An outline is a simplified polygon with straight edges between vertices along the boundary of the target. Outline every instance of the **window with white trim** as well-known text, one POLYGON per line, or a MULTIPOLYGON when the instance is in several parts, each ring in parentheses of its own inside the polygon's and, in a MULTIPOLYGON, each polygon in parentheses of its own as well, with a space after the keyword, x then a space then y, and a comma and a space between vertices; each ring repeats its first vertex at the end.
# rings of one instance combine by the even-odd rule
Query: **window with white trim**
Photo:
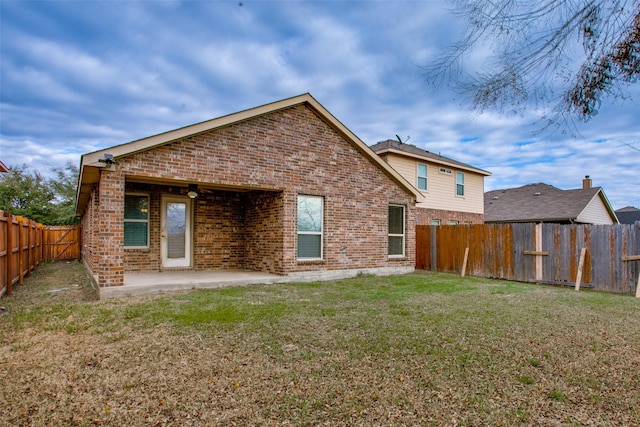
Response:
POLYGON ((431 221, 431 225, 436 226, 442 225, 441 224, 441 220, 439 219, 432 219, 431 221))
POLYGON ((456 195, 459 196, 464 196, 465 192, 464 185, 464 173, 460 172, 456 172, 456 195))
POLYGON ((128 248, 149 248, 149 196, 146 194, 126 193, 124 207, 124 246, 128 248))
POLYGON ((323 251, 323 197, 316 196, 298 195, 297 218, 297 258, 303 260, 321 260, 323 251))
POLYGON ((388 255, 391 257, 403 257, 405 254, 405 207, 401 205, 389 205, 388 232, 388 255))
POLYGON ((427 165, 425 164, 418 163, 417 166, 417 188, 420 190, 426 191, 427 189, 427 165))

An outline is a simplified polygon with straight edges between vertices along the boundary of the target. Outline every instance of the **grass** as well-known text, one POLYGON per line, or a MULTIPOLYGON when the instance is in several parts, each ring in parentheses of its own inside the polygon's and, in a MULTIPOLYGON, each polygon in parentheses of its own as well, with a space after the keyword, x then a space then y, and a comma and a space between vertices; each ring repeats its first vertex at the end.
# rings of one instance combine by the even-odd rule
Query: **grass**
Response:
POLYGON ((80 264, 45 264, 9 297, 0 301, 10 312, 0 317, 0 384, 0 425, 363 425, 640 425, 637 403, 640 397, 640 379, 637 368, 640 358, 640 302, 633 297, 560 288, 420 272, 396 277, 365 277, 322 283, 269 285, 155 295, 110 301, 92 301, 80 284, 80 264), (69 291, 46 292, 68 286, 69 291))

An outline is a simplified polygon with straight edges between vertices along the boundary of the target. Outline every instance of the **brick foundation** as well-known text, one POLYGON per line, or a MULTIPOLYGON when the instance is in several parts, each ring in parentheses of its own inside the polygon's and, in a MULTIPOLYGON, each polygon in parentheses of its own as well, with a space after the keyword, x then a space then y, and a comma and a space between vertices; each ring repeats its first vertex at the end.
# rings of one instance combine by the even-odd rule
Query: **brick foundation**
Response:
POLYGON ((416 211, 417 225, 432 225, 432 220, 439 220, 441 225, 449 225, 452 221, 456 221, 459 224, 484 224, 484 214, 455 211, 433 209, 427 208, 417 208, 416 211))

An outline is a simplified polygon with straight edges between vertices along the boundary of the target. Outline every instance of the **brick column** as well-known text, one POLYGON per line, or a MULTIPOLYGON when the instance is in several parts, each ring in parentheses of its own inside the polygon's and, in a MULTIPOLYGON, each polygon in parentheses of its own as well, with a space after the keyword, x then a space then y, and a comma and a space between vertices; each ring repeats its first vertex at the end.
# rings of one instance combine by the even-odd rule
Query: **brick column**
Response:
POLYGON ((283 214, 282 218, 283 239, 282 254, 283 270, 281 274, 287 274, 291 273, 295 266, 297 257, 296 251, 297 243, 297 200, 298 194, 294 191, 282 191, 282 202, 283 214), (294 236, 292 238, 288 236, 294 236))
POLYGON ((99 186, 99 196, 97 244, 97 259, 100 287, 121 286, 124 281, 124 203, 125 185, 124 174, 116 164, 101 170, 101 176, 99 186))

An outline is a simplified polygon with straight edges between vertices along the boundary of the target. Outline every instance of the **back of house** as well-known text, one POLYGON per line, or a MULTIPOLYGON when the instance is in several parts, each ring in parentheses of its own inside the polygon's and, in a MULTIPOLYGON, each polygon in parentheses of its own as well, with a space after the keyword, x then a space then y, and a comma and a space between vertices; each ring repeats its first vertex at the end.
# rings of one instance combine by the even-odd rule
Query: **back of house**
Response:
POLYGON ((137 272, 243 270, 257 271, 297 278, 301 280, 346 277, 360 273, 390 274, 414 271, 416 203, 424 200, 423 195, 308 94, 276 102, 81 156, 76 213, 83 218, 83 260, 100 287, 126 285, 126 275, 137 272))

